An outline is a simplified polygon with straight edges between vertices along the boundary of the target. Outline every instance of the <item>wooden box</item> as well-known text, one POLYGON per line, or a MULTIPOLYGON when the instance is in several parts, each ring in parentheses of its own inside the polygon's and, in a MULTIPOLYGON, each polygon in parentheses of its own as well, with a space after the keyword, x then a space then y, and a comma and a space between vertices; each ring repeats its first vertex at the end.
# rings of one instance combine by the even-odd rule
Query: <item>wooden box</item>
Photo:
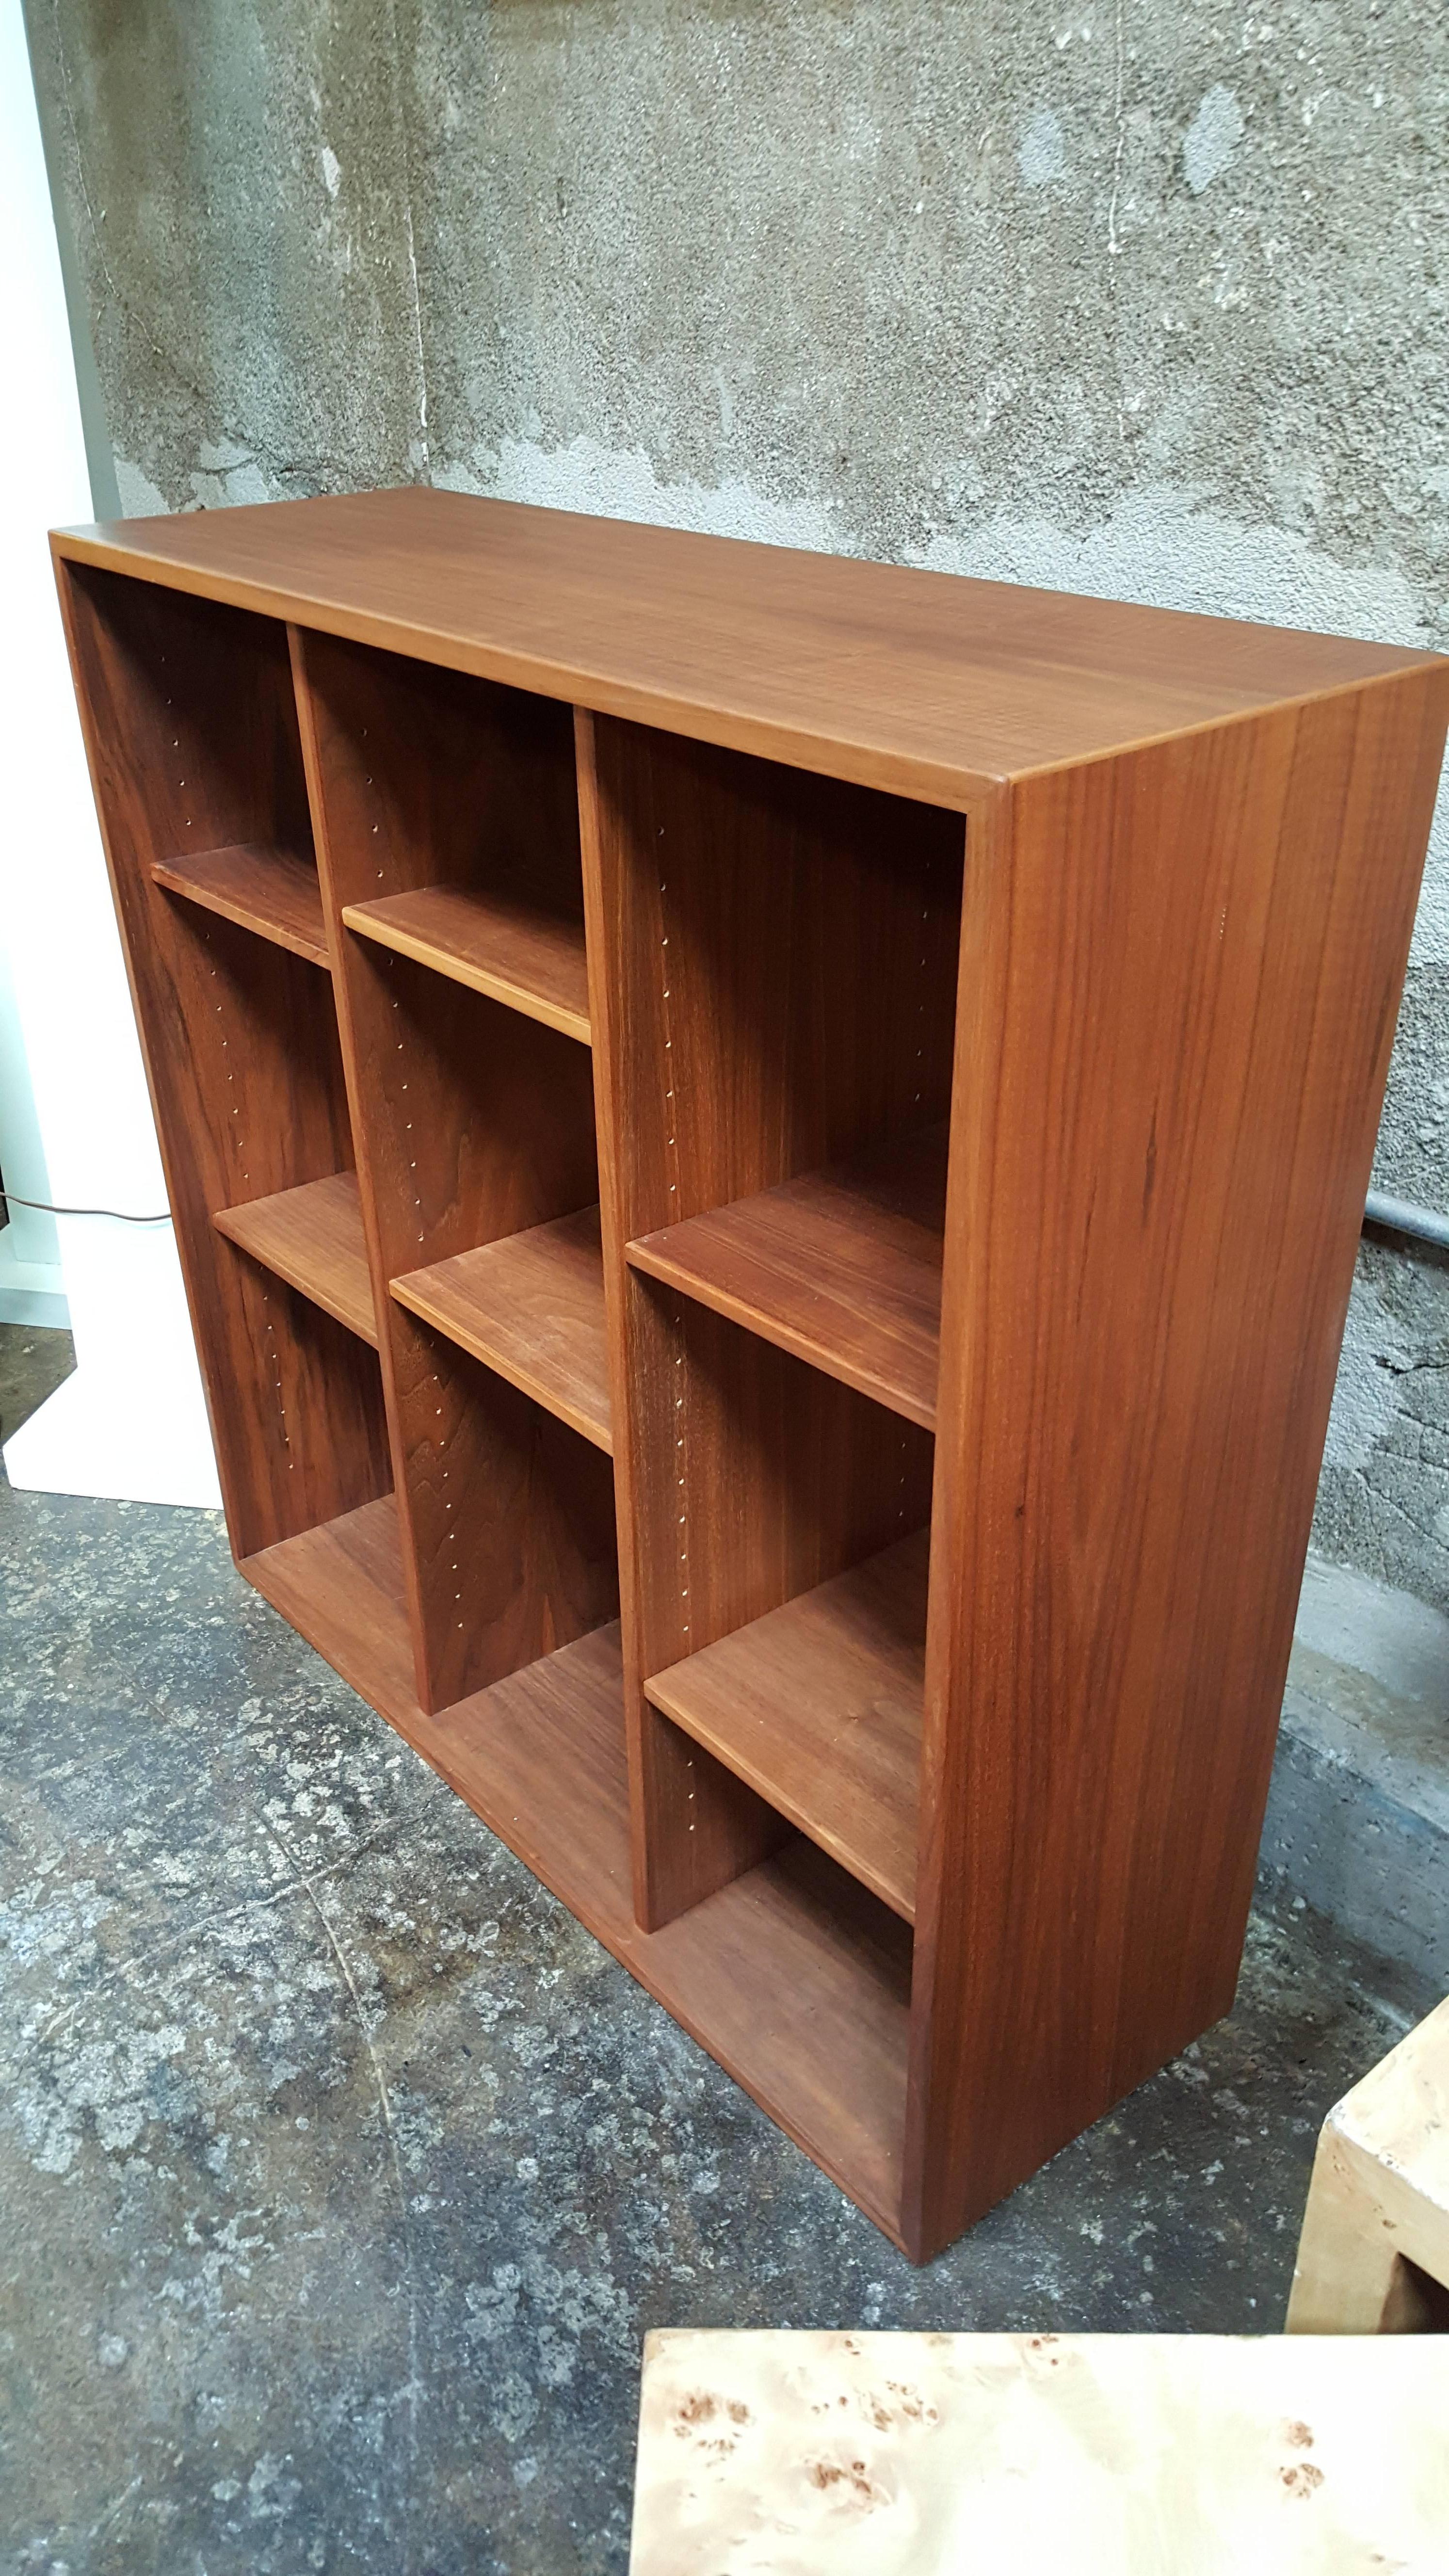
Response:
POLYGON ((1430 656, 409 490, 130 523, 56 538, 57 573, 240 1569, 910 2256, 926 2258, 1231 2004, 1324 1432, 1446 724, 1449 665, 1430 656))

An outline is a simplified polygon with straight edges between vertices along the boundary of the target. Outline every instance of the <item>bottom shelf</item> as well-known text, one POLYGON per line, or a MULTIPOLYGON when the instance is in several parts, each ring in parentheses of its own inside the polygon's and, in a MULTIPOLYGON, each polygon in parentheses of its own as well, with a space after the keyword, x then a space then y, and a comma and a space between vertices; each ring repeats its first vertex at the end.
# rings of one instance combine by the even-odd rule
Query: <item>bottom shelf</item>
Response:
POLYGON ((819 1850, 801 1838, 658 1933, 640 1932, 632 1913, 621 1666, 616 1626, 602 1628, 447 1710, 428 1716, 415 1701, 395 1502, 390 1496, 243 1560, 241 1572, 418 1751, 538 1877, 872 2219, 899 2243, 911 1949, 910 1932, 819 1850))

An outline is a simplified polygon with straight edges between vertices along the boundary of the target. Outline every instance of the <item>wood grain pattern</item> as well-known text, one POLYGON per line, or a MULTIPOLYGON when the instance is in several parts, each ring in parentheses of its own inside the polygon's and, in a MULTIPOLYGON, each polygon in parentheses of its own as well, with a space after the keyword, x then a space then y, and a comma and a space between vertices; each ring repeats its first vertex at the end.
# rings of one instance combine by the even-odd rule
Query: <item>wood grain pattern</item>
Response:
POLYGON ((627 1246, 629 1264, 680 1289, 930 1430, 935 1427, 946 1172, 946 1130, 942 1125, 871 1149, 868 1154, 647 1236, 627 1246))
POLYGON ((646 1681, 648 1699, 738 1774, 904 1919, 914 1920, 929 1535, 923 1530, 646 1681))
POLYGON ((359 941, 345 957, 343 974, 355 1060, 363 1158, 376 1204, 382 1256, 390 1279, 598 1202, 590 1054, 556 1032, 390 951, 359 941))
POLYGON ((613 1485, 609 1458, 456 1344, 393 1304, 391 1336, 398 1406, 407 1450, 407 1528, 424 1616, 426 1703, 442 1708, 614 1617, 619 1609, 613 1485))
POLYGON ((629 1819, 618 1629, 608 1625, 460 1703, 428 1716, 411 1694, 409 1642, 395 1507, 389 1499, 247 1560, 241 1571, 400 1732, 613 1954, 885 2231, 897 2237, 911 1947, 903 1927, 810 1846, 795 1838, 773 1859, 653 1937, 639 1932, 630 1907, 629 1819))
POLYGON ((53 542, 62 554, 255 605, 301 624, 456 666, 561 701, 932 802, 969 808, 1005 778, 1079 761, 1423 664, 1425 656, 1381 646, 732 541, 417 488, 199 513, 62 533, 53 542))
POLYGON ((609 1303, 626 1681, 635 1795, 639 1918, 655 1929, 754 1862, 780 1838, 780 1817, 648 1704, 642 1681, 918 1526, 929 1510, 930 1444, 924 1433, 628 1269, 624 1245, 940 1119, 948 1100, 963 851, 960 818, 625 726, 579 719, 579 763, 594 1060, 599 1083, 604 1262, 609 1303))
POLYGON ((315 862, 311 854, 254 842, 151 863, 153 881, 325 968, 330 964, 315 862))
POLYGON ((233 1208, 214 1211, 213 1223, 219 1232, 314 1301, 353 1332, 375 1347, 378 1339, 355 1172, 345 1172, 233 1208))
POLYGON ((392 1280, 391 1293, 396 1300, 543 1404, 601 1450, 613 1451, 599 1213, 596 1206, 392 1280))
MULTIPOLYGON (((633 1407, 650 1546, 639 1553, 637 1608, 649 1679, 789 1604, 920 1526, 930 1510, 933 1444, 921 1429, 666 1287, 634 1278, 630 1339, 638 1370, 633 1407)), ((696 1728, 686 1737, 657 1713, 651 1708, 656 1834, 641 1920, 667 1921, 755 1838, 767 1849, 780 1837, 778 1805, 759 1814, 741 1802, 739 1781, 760 1792, 767 1785, 733 1762, 722 1779, 696 1728)))
POLYGON ((933 2250, 1230 2007, 1238 1969, 1312 1506, 1443 738, 1449 670, 1181 742, 1014 791, 969 873, 951 1156, 928 1660, 906 2237, 919 2255, 933 2250))
POLYGON ((590 1042, 583 921, 511 894, 468 887, 436 886, 343 908, 342 919, 348 929, 393 948, 586 1044, 590 1042))
POLYGON ((254 1265, 213 1229, 213 1213, 340 1173, 354 1160, 330 982, 295 954, 214 913, 168 897, 151 876, 155 861, 242 844, 308 847, 310 830, 285 636, 266 621, 100 573, 66 569, 61 592, 83 724, 209 1408, 232 1547, 241 1555, 379 1496, 391 1482, 376 1358, 312 1303, 254 1265))

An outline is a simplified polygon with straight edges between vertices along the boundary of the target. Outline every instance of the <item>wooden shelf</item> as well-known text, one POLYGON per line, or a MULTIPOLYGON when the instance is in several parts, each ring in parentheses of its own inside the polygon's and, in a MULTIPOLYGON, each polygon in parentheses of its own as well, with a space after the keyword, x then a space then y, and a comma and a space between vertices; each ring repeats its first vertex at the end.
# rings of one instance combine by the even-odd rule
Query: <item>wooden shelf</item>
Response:
POLYGON ((939 1351, 947 1131, 938 1125, 829 1170, 820 1171, 636 1240, 626 1247, 629 1262, 926 1428, 935 1428, 939 1351))
POLYGON ((312 859, 289 847, 246 843, 153 863, 150 873, 156 884, 218 914, 323 967, 330 967, 318 875, 312 859))
POLYGON ((612 1440, 599 1208, 593 1207, 393 1279, 390 1294, 401 1304, 544 1405, 595 1445, 611 1454, 612 1440))
POLYGON ((342 917, 348 928, 538 1020, 587 1045, 591 1042, 583 920, 546 907, 513 890, 485 891, 466 886, 439 885, 344 907, 342 917))
POLYGON ((646 1681, 649 1700, 719 1758, 908 1922, 914 1920, 929 1536, 923 1530, 646 1681))
POLYGON ((212 1222, 220 1233, 300 1291, 375 1348, 378 1338, 364 1239, 356 1174, 349 1171, 215 1213, 212 1222))
POLYGON ((243 1560, 241 1572, 419 1752, 608 1949, 899 2244, 911 1941, 906 1930, 811 1845, 794 1841, 659 1933, 641 1933, 632 1915, 622 1676, 617 1626, 604 1627, 435 1716, 421 1711, 414 1694, 395 1502, 390 1496, 243 1560))

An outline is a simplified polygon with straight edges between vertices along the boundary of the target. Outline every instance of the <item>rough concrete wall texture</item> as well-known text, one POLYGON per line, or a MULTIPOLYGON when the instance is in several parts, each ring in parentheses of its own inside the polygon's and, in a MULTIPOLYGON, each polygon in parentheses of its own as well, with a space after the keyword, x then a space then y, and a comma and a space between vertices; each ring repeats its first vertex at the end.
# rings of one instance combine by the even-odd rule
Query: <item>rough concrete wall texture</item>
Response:
MULTIPOLYGON (((1449 644, 1442 576, 1449 516, 1443 361, 1449 21, 1432 0, 1293 0, 1246 10, 1207 0, 1112 0, 1034 9, 1017 0, 164 0, 26 0, 43 119, 123 508, 147 512, 422 478, 507 497, 1410 643, 1449 644)), ((1449 1609, 1449 1269, 1393 1239, 1364 1245, 1320 1493, 1316 1537, 1323 1550, 1449 1609)), ((1377 1162, 1381 1187, 1449 1208, 1449 826, 1431 855, 1377 1162)))

